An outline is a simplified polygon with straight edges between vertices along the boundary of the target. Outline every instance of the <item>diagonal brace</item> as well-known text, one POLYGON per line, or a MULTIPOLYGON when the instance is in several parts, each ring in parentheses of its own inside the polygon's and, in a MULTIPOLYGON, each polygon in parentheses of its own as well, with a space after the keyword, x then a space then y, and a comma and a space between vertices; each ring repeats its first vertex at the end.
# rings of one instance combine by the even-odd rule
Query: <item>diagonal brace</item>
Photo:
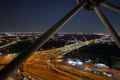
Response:
POLYGON ((54 25, 44 33, 43 34, 40 38, 38 38, 30 48, 25 51, 21 52, 14 60, 3 68, 0 72, 0 78, 1 80, 5 80, 8 76, 13 75, 13 73, 17 72, 16 71, 23 62, 31 56, 34 52, 40 48, 42 47, 40 46, 43 46, 56 32, 57 34, 57 30, 58 31, 62 28, 64 24, 68 22, 72 17, 82 9, 84 5, 84 1, 74 7, 70 12, 69 12, 60 20, 54 25))
POLYGON ((115 5, 109 2, 105 2, 101 4, 102 6, 111 10, 112 11, 118 13, 116 14, 120 14, 120 5, 118 6, 115 5))
POLYGON ((95 7, 94 10, 99 18, 103 24, 111 34, 113 38, 115 41, 116 45, 120 48, 120 38, 116 31, 115 30, 112 26, 112 25, 104 14, 100 9, 99 7, 95 7))

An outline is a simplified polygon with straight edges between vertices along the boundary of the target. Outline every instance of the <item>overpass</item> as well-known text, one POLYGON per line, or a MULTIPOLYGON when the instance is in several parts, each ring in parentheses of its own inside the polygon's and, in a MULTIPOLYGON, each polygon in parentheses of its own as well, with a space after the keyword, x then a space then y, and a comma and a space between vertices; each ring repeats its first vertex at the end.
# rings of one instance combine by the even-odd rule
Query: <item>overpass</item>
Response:
MULTIPOLYGON (((81 47, 86 46, 91 43, 91 41, 87 41, 83 42, 82 41, 78 41, 78 42, 71 44, 63 46, 65 47, 56 48, 48 50, 40 51, 35 52, 27 61, 23 63, 23 64, 20 68, 20 73, 19 71, 20 76, 19 77, 22 75, 23 77, 23 75, 28 78, 32 79, 43 80, 74 80, 85 79, 89 78, 87 79, 100 80, 110 80, 110 78, 104 76, 100 76, 93 73, 84 71, 77 69, 76 68, 64 63, 62 59, 62 55, 63 56, 68 53, 76 49, 79 49, 81 47)), ((16 55, 10 54, 6 55, 5 57, 5 55, 0 57, 0 63, 1 65, 5 65, 9 63, 12 59, 14 59, 16 55)))

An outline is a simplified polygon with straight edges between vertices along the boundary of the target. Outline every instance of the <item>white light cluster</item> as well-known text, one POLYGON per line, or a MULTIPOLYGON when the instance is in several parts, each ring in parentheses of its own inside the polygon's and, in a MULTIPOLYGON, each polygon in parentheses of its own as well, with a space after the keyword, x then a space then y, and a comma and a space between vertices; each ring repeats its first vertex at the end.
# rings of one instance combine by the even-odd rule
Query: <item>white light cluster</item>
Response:
POLYGON ((97 67, 100 68, 110 68, 106 65, 101 63, 98 63, 94 65, 97 67))
POLYGON ((82 64, 84 63, 79 60, 74 60, 68 59, 68 64, 70 64, 74 66, 77 65, 84 65, 82 64))

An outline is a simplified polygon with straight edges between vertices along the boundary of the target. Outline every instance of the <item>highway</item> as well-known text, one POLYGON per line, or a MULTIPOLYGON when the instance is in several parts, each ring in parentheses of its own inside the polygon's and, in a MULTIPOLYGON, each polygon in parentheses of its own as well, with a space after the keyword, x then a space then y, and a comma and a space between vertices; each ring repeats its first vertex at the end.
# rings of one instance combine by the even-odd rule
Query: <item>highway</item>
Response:
POLYGON ((47 53, 43 54, 45 53, 41 54, 36 54, 34 55, 25 62, 22 67, 23 70, 22 71, 23 73, 28 75, 32 77, 33 78, 37 78, 35 79, 39 80, 40 77, 43 80, 82 80, 86 79, 91 80, 111 80, 110 78, 103 76, 99 76, 93 73, 85 71, 79 70, 74 67, 64 63, 65 62, 58 62, 56 58, 55 60, 55 57, 52 57, 45 55, 47 53))
MULTIPOLYGON (((25 62, 23 64, 19 69, 20 71, 19 73, 33 80, 113 80, 113 79, 106 77, 108 76, 104 76, 96 75, 96 74, 89 71, 79 70, 81 69, 76 68, 73 66, 69 64, 64 63, 64 61, 58 57, 59 55, 59 51, 61 54, 61 48, 55 48, 53 49, 41 51, 38 51, 36 52, 25 62)), ((0 56, 0 63, 1 65, 5 65, 9 63, 12 59, 14 59, 16 55, 10 54, 6 55, 0 56)), ((17 79, 19 77, 22 75, 18 76, 17 75, 17 79)), ((14 79, 15 80, 16 80, 16 78, 14 79)), ((85 67, 87 67, 86 65, 85 67)), ((119 74, 119 71, 118 72, 119 74)))

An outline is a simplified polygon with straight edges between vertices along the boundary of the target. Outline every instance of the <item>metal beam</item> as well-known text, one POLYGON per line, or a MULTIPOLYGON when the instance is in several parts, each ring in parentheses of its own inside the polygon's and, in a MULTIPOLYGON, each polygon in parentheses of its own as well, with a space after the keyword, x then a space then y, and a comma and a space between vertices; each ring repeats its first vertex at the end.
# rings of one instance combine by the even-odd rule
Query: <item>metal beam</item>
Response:
POLYGON ((16 73, 16 71, 23 62, 27 59, 33 54, 34 54, 34 52, 40 48, 42 47, 40 46, 43 46, 56 32, 62 28, 65 23, 66 23, 77 13, 84 7, 84 2, 82 2, 78 5, 77 5, 69 12, 61 19, 54 25, 44 33, 41 37, 37 39, 31 47, 25 51, 21 52, 14 60, 3 68, 0 72, 0 78, 1 80, 5 80, 6 78, 7 77, 14 73, 15 71, 16 73))
POLYGON ((101 21, 107 29, 111 34, 113 38, 115 41, 116 45, 120 48, 120 38, 116 31, 115 30, 112 26, 112 25, 104 14, 100 9, 99 7, 95 7, 94 10, 101 21))
POLYGON ((113 12, 117 12, 115 13, 120 14, 120 5, 118 6, 115 5, 111 3, 105 2, 101 4, 102 6, 113 11, 113 12))
POLYGON ((13 41, 4 45, 0 46, 0 49, 5 48, 9 46, 13 45, 21 41, 13 41))

